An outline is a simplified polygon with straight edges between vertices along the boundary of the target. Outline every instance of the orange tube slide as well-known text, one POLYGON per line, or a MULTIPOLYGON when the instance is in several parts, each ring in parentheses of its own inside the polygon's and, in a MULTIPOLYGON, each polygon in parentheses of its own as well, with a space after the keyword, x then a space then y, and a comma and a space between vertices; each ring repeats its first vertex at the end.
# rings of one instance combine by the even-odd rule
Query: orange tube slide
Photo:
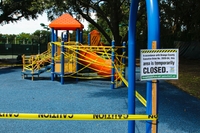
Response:
POLYGON ((79 52, 80 52, 79 58, 81 58, 80 62, 85 65, 90 65, 87 67, 93 68, 96 72, 97 70, 98 75, 108 77, 112 76, 111 75, 111 68, 112 68, 111 64, 111 60, 107 59, 105 59, 101 57, 94 52, 85 52, 80 50, 79 52))

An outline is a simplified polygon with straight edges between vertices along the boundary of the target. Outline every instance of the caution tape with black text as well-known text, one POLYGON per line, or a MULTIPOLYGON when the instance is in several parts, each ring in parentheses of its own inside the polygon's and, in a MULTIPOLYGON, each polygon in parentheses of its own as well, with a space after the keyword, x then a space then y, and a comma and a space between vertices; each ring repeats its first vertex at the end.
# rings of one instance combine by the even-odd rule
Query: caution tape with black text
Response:
POLYGON ((157 120, 158 118, 158 116, 156 115, 141 115, 123 114, 39 114, 29 113, 31 114, 25 113, 0 113, 0 119, 15 119, 32 120, 157 120))

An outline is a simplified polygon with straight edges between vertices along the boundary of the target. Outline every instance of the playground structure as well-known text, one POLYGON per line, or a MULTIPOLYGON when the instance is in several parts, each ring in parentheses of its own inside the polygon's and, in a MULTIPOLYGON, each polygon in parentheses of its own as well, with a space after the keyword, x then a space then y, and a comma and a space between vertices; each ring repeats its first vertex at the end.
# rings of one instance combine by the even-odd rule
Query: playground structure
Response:
MULTIPOLYGON (((51 79, 53 82, 55 75, 60 76, 62 85, 64 81, 66 62, 72 68, 76 68, 75 74, 77 79, 77 75, 80 74, 79 68, 81 63, 85 67, 89 67, 95 69, 95 71, 97 67, 100 76, 111 77, 112 88, 114 88, 114 83, 116 79, 123 80, 128 88, 128 114, 135 116, 135 97, 138 97, 139 94, 135 91, 135 81, 136 77, 135 73, 136 67, 135 69, 136 60, 135 62, 136 36, 136 19, 139 2, 138 0, 132 0, 130 5, 129 26, 128 43, 129 47, 128 51, 129 55, 128 66, 128 71, 129 73, 128 78, 129 84, 123 79, 124 65, 123 61, 116 64, 117 60, 124 60, 124 54, 120 55, 115 55, 116 47, 114 46, 114 42, 112 42, 112 46, 108 48, 107 53, 106 53, 98 49, 103 48, 103 51, 108 46, 97 46, 99 47, 88 46, 81 44, 82 40, 82 32, 79 32, 83 29, 83 25, 79 23, 75 26, 70 23, 75 20, 66 21, 71 25, 67 25, 62 22, 66 22, 63 16, 68 14, 63 15, 61 20, 55 20, 49 25, 52 30, 51 55, 51 79), (69 42, 68 37, 68 30, 76 30, 76 42, 69 42), (63 32, 61 36, 62 41, 58 43, 58 30, 66 30, 66 34, 63 38, 63 32), (102 56, 105 55, 110 58, 104 59, 102 56), (104 66, 107 61, 109 65, 105 68, 104 66), (98 69, 100 65, 102 69, 98 69), (102 63, 97 63, 98 60, 102 63), (76 65, 73 65, 73 62, 75 62, 76 65), (105 53, 100 55, 98 53, 105 53), (77 57, 83 57, 80 59, 77 57), (81 60, 85 58, 85 56, 86 60, 81 60), (121 64, 122 68, 119 67, 121 64), (96 57, 96 59, 93 58, 96 57)), ((147 81, 147 91, 146 95, 147 102, 143 97, 141 98, 146 107, 146 115, 148 118, 142 120, 148 120, 146 123, 146 133, 157 132, 158 128, 157 123, 157 116, 158 112, 157 107, 157 80, 147 81)), ((146 0, 147 4, 148 28, 148 49, 158 48, 160 47, 159 36, 159 21, 158 0, 146 0), (156 46, 152 46, 153 42, 155 42, 156 46)), ((135 133, 135 120, 128 120, 128 133, 135 133)), ((32 77, 35 73, 31 73, 32 77)), ((74 76, 73 74, 69 76, 74 76)))
POLYGON ((45 72, 51 68, 50 63, 51 63, 50 50, 49 48, 48 50, 41 54, 36 55, 32 55, 29 57, 24 56, 26 55, 22 55, 22 59, 23 67, 22 74, 23 78, 27 77, 28 75, 32 75, 32 80, 34 79, 34 75, 38 75, 38 77, 41 73, 45 72))
POLYGON ((67 14, 63 14, 63 15, 51 22, 49 26, 52 30, 52 42, 48 45, 48 49, 46 52, 27 58, 23 55, 23 69, 22 74, 23 78, 28 77, 26 76, 31 75, 33 80, 35 75, 39 76, 42 73, 50 69, 51 67, 51 76, 52 82, 56 76, 61 78, 61 84, 64 84, 64 78, 68 77, 69 78, 76 78, 77 80, 80 78, 84 79, 105 78, 111 78, 112 88, 114 88, 122 85, 124 79, 125 73, 125 43, 123 43, 123 46, 114 46, 114 42, 112 42, 112 46, 105 46, 100 40, 100 33, 95 30, 91 31, 88 37, 88 44, 82 44, 82 33, 83 25, 72 17, 71 15, 67 14), (76 31, 76 41, 70 41, 70 37, 69 32, 71 30, 76 31), (58 41, 58 30, 66 30, 61 32, 61 42, 58 41), (119 48, 123 51, 122 55, 118 55, 116 52, 119 48))

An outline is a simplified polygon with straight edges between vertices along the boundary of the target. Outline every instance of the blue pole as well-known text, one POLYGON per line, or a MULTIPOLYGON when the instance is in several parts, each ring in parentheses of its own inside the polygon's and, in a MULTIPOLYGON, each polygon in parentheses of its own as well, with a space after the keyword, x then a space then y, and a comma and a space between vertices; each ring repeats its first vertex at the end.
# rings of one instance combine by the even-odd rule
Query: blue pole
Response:
POLYGON ((64 35, 65 34, 61 33, 61 40, 64 40, 64 35))
POLYGON ((83 31, 80 31, 80 43, 83 43, 83 31))
MULTIPOLYGON (((55 42, 59 41, 58 40, 58 30, 55 30, 54 39, 55 42)), ((58 49, 57 51, 58 47, 56 44, 55 47, 54 52, 55 50, 54 57, 56 55, 57 56, 58 49)), ((55 72, 54 75, 57 79, 58 75, 57 72, 56 74, 55 72)), ((54 60, 55 64, 57 63, 55 62, 54 60)), ((55 65, 54 66, 55 68, 55 65)))
POLYGON ((55 37, 55 41, 58 41, 58 30, 56 30, 55 37))
MULTIPOLYGON (((76 43, 77 47, 80 40, 80 30, 78 29, 76 29, 76 43)), ((77 52, 76 55, 77 59, 76 57, 76 71, 80 70, 79 69, 78 60, 78 49, 75 51, 77 52)), ((78 82, 78 78, 76 78, 77 83, 78 82)))
MULTIPOLYGON (((146 114, 148 115, 152 114, 152 82, 151 81, 147 81, 147 85, 146 88, 147 86, 146 93, 146 99, 147 103, 146 110, 146 114)), ((150 120, 149 120, 147 121, 146 122, 146 133, 151 133, 151 131, 152 125, 150 120)))
POLYGON ((80 29, 76 29, 76 42, 80 42, 80 29))
MULTIPOLYGON (((158 5, 159 5, 157 0, 146 0, 147 11, 148 27, 148 49, 152 49, 152 42, 155 41, 157 42, 157 48, 160 48, 160 34, 159 11, 158 5)), ((150 114, 152 114, 152 81, 147 81, 147 109, 146 111, 147 115, 150 114)), ((151 130, 152 126, 151 121, 147 121, 146 124, 146 133, 151 133, 151 130)), ((155 127, 157 127, 156 131, 157 133, 158 127, 158 126, 155 127)), ((156 112, 158 112, 157 110, 156 112)))
MULTIPOLYGON (((128 91, 128 114, 135 114, 135 69, 136 61, 135 63, 136 42, 136 19, 139 1, 140 0, 132 0, 130 8, 129 21, 128 41, 128 84, 129 82, 128 91)), ((128 121, 128 133, 135 133, 135 121, 128 121)))
POLYGON ((54 30, 52 27, 51 32, 51 41, 52 41, 51 44, 51 54, 52 58, 51 63, 51 80, 54 81, 54 77, 55 67, 54 57, 55 51, 55 46, 52 42, 54 42, 55 39, 54 36, 55 38, 54 34, 54 30))
POLYGON ((91 36, 89 32, 88 35, 88 46, 92 45, 89 43, 91 43, 90 40, 91 36))
MULTIPOLYGON (((61 63, 60 61, 61 65, 61 74, 60 72, 61 76, 60 74, 61 78, 61 84, 64 84, 64 42, 62 39, 61 44, 61 63)), ((63 33, 60 35, 63 36, 63 33)))
POLYGON ((68 42, 69 38, 69 31, 67 29, 66 34, 66 42, 68 42))
POLYGON ((63 40, 65 43, 67 39, 67 35, 65 33, 64 36, 63 40))
POLYGON ((111 56, 112 62, 112 68, 111 75, 112 73, 111 80, 111 89, 114 89, 115 87, 115 70, 114 66, 115 54, 115 50, 114 52, 115 48, 115 43, 116 42, 112 41, 112 52, 111 56))
MULTIPOLYGON (((125 57, 122 57, 122 61, 123 67, 122 74, 125 79, 125 72, 126 68, 125 61, 126 61, 125 57)), ((122 42, 124 43, 121 45, 123 45, 122 52, 123 54, 121 55, 125 56, 126 48, 126 42, 122 42)), ((124 82, 122 82, 122 86, 124 86, 124 82)))

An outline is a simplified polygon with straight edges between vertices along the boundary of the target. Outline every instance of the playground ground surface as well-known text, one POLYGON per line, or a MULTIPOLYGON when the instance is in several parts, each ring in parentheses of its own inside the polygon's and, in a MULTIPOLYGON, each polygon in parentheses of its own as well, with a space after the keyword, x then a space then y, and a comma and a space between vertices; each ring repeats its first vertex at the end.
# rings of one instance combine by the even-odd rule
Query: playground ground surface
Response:
MULTIPOLYGON (((191 95, 200 99, 200 93, 199 89, 200 83, 200 59, 198 60, 194 60, 190 59, 180 58, 179 61, 179 79, 177 80, 168 80, 167 82, 188 93, 191 95)), ((8 65, 12 64, 16 64, 16 61, 17 55, 0 55, 0 65, 3 64, 8 64, 8 65)), ((138 58, 136 61, 136 64, 139 68, 140 62, 140 61, 138 58)), ((2 67, 1 65, 0 67, 2 67)))
MULTIPOLYGON (((66 79, 65 84, 61 85, 59 81, 50 81, 50 73, 43 73, 39 78, 32 81, 31 78, 25 79, 21 78, 21 67, 11 67, 9 68, 1 68, 0 71, 0 102, 0 112, 7 113, 39 113, 72 114, 114 114, 127 114, 128 108, 127 87, 122 87, 114 90, 110 89, 110 81, 102 80, 80 80, 78 83, 70 79, 66 79)), ((164 81, 160 81, 159 85, 158 100, 158 112, 159 117, 158 124, 158 133, 200 133, 200 100, 164 81)), ((22 133, 56 133, 54 132, 63 133, 69 132, 72 133, 124 133, 128 131, 128 121, 46 121, 42 120, 38 121, 34 120, 18 120, 0 119, 0 132, 13 133, 19 132, 22 133)), ((146 83, 141 81, 136 81, 136 88, 139 93, 145 97, 146 89, 146 83)), ((136 133, 145 133, 145 121, 136 121, 136 128, 135 126, 136 133)), ((145 114, 145 107, 136 99, 136 114, 145 114)), ((137 78, 139 78, 139 74, 137 72, 137 78)))

